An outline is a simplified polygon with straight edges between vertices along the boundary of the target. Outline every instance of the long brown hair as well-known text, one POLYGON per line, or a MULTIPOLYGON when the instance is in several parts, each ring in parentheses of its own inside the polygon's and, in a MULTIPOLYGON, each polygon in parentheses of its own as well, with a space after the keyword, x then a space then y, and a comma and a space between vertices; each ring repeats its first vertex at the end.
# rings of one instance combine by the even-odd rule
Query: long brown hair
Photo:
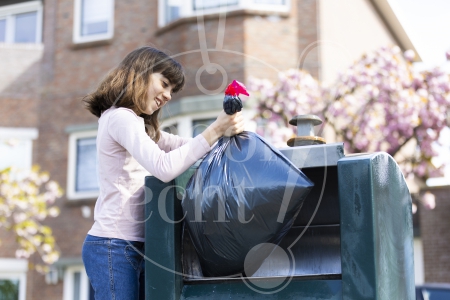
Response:
POLYGON ((141 47, 128 54, 119 65, 108 74, 95 91, 85 96, 83 99, 86 108, 95 116, 100 117, 101 113, 113 106, 118 107, 123 107, 131 109, 138 115, 144 118, 147 133, 156 143, 160 137, 158 114, 159 116, 160 108, 151 115, 144 114, 147 105, 149 81, 151 73, 160 73, 169 80, 174 87, 172 91, 174 94, 183 88, 185 81, 184 71, 181 65, 176 61, 163 52, 151 47, 141 47))

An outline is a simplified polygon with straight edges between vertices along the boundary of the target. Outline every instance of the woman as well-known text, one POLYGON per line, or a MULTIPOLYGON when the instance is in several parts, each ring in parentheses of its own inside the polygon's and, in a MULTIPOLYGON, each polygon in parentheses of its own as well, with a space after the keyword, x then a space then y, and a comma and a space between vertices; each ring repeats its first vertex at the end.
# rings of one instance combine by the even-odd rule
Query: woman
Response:
POLYGON ((183 70, 180 64, 159 50, 149 47, 143 47, 129 53, 118 67, 111 72, 95 91, 83 98, 88 110, 99 118, 99 125, 97 139, 98 174, 100 193, 94 211, 94 223, 83 244, 82 256, 88 276, 95 292, 95 299, 143 299, 144 258, 139 253, 144 253, 144 178, 149 173, 165 182, 174 179, 211 150, 211 146, 223 135, 231 136, 242 132, 244 128, 244 120, 240 112, 230 116, 222 111, 214 122, 201 134, 194 138, 182 138, 159 130, 158 115, 162 107, 171 100, 171 96, 182 88, 185 82, 183 70))

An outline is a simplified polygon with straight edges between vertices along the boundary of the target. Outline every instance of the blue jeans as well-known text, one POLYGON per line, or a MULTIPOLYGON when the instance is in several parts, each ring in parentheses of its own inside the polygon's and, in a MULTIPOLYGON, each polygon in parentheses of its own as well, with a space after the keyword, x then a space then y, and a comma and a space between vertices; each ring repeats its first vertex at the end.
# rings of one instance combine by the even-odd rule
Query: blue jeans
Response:
POLYGON ((95 292, 95 299, 100 300, 125 300, 144 299, 144 278, 145 261, 143 256, 144 252, 144 242, 129 241, 112 238, 106 238, 87 235, 82 247, 82 257, 88 277, 95 292))

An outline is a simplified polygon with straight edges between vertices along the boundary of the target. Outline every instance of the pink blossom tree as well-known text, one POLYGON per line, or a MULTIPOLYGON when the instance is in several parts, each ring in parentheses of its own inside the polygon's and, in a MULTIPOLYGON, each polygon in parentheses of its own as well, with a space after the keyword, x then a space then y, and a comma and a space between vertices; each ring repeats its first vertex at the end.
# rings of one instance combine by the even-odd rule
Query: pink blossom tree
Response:
POLYGON ((336 83, 328 87, 323 86, 309 74, 301 70, 290 70, 280 73, 277 83, 262 79, 251 78, 248 83, 249 92, 257 101, 257 110, 256 121, 265 125, 257 127, 260 134, 268 136, 276 146, 286 146, 286 140, 294 135, 294 128, 287 123, 293 116, 303 114, 317 114, 334 133, 337 141, 343 141, 347 152, 351 153, 385 151, 395 158, 407 178, 415 177, 421 180, 442 175, 443 165, 437 166, 432 163, 432 158, 438 154, 433 148, 433 144, 437 144, 441 132, 447 125, 448 112, 450 107, 450 77, 438 68, 427 71, 416 71, 412 64, 415 54, 411 50, 401 53, 400 48, 395 46, 382 48, 364 55, 346 70, 338 75, 336 83))

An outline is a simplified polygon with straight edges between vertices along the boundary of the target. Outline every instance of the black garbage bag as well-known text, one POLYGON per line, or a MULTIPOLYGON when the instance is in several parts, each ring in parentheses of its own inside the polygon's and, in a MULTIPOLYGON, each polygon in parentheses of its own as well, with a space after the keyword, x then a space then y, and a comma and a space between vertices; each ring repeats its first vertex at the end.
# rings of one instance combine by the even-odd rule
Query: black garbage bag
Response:
MULTIPOLYGON (((182 204, 185 215, 185 224, 198 255, 204 276, 225 276, 238 275, 244 272, 244 262, 247 254, 252 248, 263 243, 271 243, 277 245, 290 229, 307 195, 313 186, 312 182, 281 153, 270 145, 260 136, 251 132, 244 132, 232 137, 223 137, 203 160, 194 174, 188 182, 182 204)), ((269 250, 253 268, 245 268, 247 277, 254 273, 270 252, 269 250)))

